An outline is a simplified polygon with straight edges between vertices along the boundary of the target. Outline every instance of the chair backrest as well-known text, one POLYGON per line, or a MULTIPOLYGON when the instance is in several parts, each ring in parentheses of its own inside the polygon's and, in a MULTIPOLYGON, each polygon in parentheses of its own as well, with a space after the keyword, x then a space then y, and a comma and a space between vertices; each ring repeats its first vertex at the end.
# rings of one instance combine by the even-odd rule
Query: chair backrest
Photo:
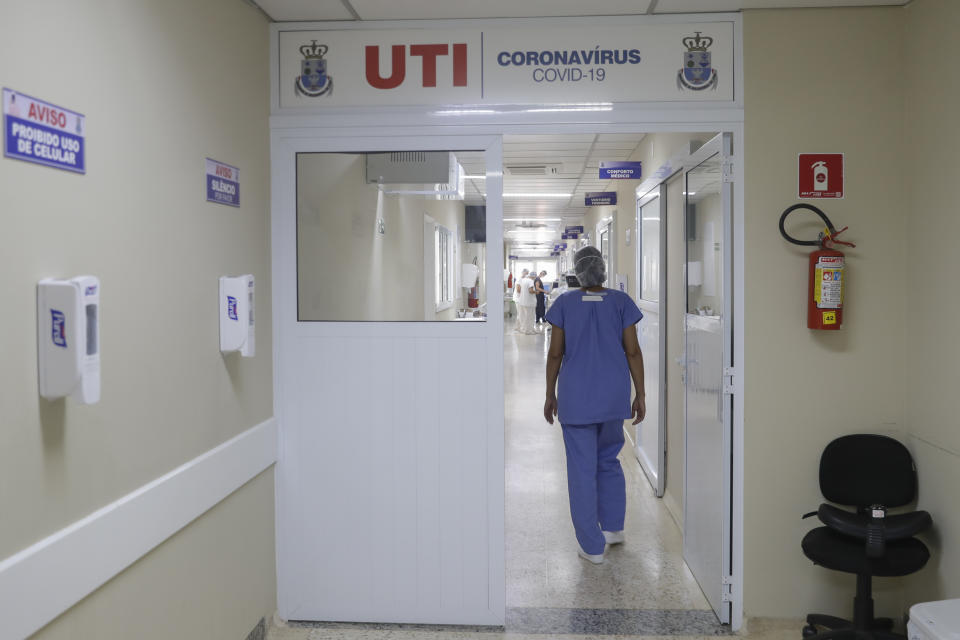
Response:
POLYGON ((830 502, 861 507, 879 504, 889 507, 902 506, 912 501, 916 493, 917 480, 915 467, 909 452, 903 444, 893 438, 872 434, 855 434, 838 438, 827 445, 821 457, 819 477, 821 492, 830 502))

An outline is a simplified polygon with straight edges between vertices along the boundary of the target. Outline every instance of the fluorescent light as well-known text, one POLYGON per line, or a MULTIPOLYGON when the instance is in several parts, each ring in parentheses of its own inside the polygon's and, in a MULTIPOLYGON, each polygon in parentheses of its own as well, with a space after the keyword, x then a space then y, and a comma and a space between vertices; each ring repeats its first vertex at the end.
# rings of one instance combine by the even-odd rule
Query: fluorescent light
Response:
POLYGON ((580 106, 558 107, 540 108, 524 109, 524 112, 529 113, 567 112, 600 112, 611 111, 613 110, 613 106, 609 104, 600 104, 602 105, 590 106, 580 106))
POLYGON ((546 222, 561 222, 563 218, 504 218, 503 221, 506 222, 523 222, 527 221, 546 222))
POLYGON ((568 193, 535 193, 513 192, 515 193, 506 192, 502 194, 504 198, 536 198, 540 199, 557 198, 570 198, 572 194, 568 193))
POLYGON ((486 175, 480 175, 472 176, 466 175, 465 174, 464 179, 469 180, 484 180, 486 179, 486 175))
POLYGON ((492 114, 499 113, 499 110, 489 109, 450 109, 448 110, 441 110, 432 112, 433 115, 444 116, 474 115, 479 114, 492 114))
POLYGON ((514 108, 509 105, 503 105, 500 109, 480 108, 442 109, 431 112, 434 116, 460 116, 483 115, 510 113, 577 112, 604 112, 613 110, 613 102, 585 102, 583 103, 574 103, 558 104, 547 107, 534 106, 527 108, 522 107, 518 109, 514 108))

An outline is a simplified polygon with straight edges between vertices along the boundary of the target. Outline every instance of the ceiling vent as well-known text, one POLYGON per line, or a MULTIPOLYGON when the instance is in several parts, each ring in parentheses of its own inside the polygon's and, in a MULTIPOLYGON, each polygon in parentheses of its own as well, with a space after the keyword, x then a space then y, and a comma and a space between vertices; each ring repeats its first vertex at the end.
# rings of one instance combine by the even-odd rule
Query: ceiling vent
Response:
POLYGON ((562 164, 516 164, 514 165, 505 165, 506 172, 512 176, 554 176, 559 175, 562 171, 562 164))

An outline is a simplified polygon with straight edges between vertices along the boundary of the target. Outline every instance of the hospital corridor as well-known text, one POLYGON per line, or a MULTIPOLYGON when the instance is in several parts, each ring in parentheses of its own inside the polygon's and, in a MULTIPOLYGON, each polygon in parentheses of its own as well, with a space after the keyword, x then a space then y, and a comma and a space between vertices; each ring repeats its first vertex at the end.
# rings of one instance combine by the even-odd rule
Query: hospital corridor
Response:
POLYGON ((960 26, 959 0, 0 0, 0 275, 0 640, 707 640, 959 640, 960 629, 960 434, 955 387, 960 374, 960 221, 956 181, 960 76, 949 62, 960 26))

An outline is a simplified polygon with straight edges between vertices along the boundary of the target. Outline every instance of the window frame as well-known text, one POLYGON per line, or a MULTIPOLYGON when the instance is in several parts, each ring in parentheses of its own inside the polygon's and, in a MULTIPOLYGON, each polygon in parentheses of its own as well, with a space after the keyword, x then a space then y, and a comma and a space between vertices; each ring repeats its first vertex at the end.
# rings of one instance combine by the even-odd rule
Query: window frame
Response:
POLYGON ((452 308, 456 300, 457 280, 456 257, 457 240, 456 233, 445 226, 434 221, 434 259, 435 263, 434 284, 434 294, 435 312, 440 312, 452 308))

